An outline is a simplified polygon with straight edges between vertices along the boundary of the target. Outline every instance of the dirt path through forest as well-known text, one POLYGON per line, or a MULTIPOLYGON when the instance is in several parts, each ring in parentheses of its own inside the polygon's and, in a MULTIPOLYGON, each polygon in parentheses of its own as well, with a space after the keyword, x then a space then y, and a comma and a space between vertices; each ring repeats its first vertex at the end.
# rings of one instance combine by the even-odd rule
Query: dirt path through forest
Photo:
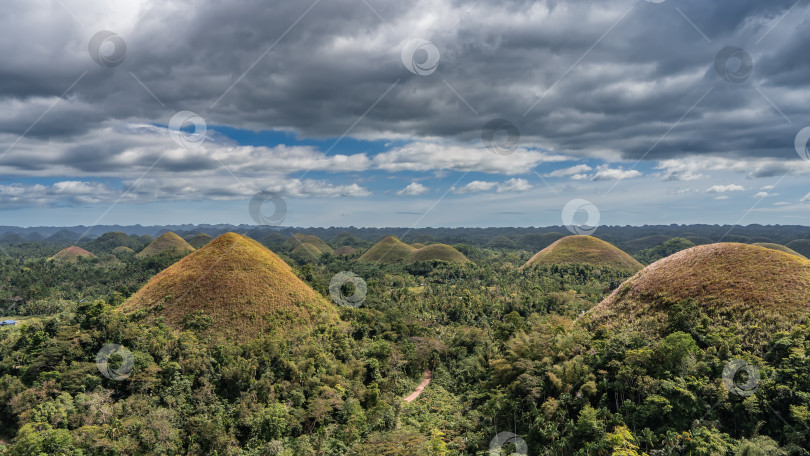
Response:
POLYGON ((424 374, 424 379, 412 393, 403 400, 409 403, 419 397, 422 392, 430 383, 432 379, 432 372, 428 369, 424 374))

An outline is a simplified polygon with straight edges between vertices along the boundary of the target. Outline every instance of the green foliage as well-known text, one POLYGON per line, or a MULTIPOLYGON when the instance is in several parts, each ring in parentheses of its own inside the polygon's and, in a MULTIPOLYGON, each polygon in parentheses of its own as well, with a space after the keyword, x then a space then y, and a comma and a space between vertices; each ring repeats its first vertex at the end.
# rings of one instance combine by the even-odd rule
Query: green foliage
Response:
POLYGON ((667 240, 659 245, 642 250, 633 256, 642 263, 646 264, 650 264, 661 259, 688 248, 694 247, 696 244, 686 239, 678 237, 667 240))
MULTIPOLYGON (((281 335, 270 332, 242 341, 205 339, 201 330, 211 329, 212 316, 197 309, 184 314, 180 328, 117 311, 117 305, 177 257, 130 258, 55 266, 41 257, 16 257, 0 261, 1 298, 11 317, 25 313, 20 326, 0 328, 0 438, 11 443, 3 454, 121 455, 125 454, 312 455, 421 455, 468 456, 489 454, 489 443, 500 431, 514 432, 527 442, 530 455, 619 456, 703 455, 770 456, 807 455, 810 440, 810 328, 798 322, 788 330, 751 342, 718 324, 692 299, 660 300, 662 324, 657 332, 585 327, 582 315, 616 289, 632 272, 620 269, 582 265, 549 265, 518 271, 531 254, 517 243, 502 249, 487 245, 494 235, 479 239, 442 239, 473 259, 470 263, 429 262, 384 264, 356 261, 344 255, 325 255, 296 269, 298 276, 323 295, 336 272, 351 270, 367 281, 368 293, 362 308, 338 308, 343 325, 322 324, 281 335), (722 380, 724 368, 732 358, 754 362, 762 376, 754 394, 743 398, 728 391, 722 380), (100 375, 95 358, 102 345, 119 343, 133 354, 133 370, 119 382, 100 375), (416 401, 404 403, 429 368, 433 379, 416 401)), ((372 241, 343 235, 340 241, 368 248, 372 241)), ((555 236, 522 238, 511 232, 509 240, 541 243, 555 236)), ((124 358, 113 355, 110 367, 117 368, 124 358)))

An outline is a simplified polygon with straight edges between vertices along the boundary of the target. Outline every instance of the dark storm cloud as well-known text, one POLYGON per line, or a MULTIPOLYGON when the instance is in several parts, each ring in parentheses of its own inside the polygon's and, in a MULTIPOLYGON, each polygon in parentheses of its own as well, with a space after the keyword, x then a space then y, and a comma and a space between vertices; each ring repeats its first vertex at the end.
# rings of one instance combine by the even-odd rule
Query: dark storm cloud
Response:
MULTIPOLYGON (((246 1, 151 3, 119 31, 128 44, 124 63, 112 68, 98 66, 87 53, 88 40, 105 22, 89 20, 104 15, 67 2, 82 24, 61 8, 45 11, 30 2, 16 1, 4 6, 10 13, 0 18, 6 36, 0 47, 4 64, 0 72, 0 130, 12 138, 27 129, 79 77, 77 85, 27 135, 64 141, 112 121, 166 124, 177 110, 198 112, 209 124, 254 129, 290 128, 307 137, 336 137, 348 132, 359 137, 479 141, 482 127, 493 117, 508 119, 518 127, 523 144, 585 156, 662 159, 692 154, 794 158, 793 139, 800 127, 810 124, 807 107, 809 60, 806 51, 808 6, 800 4, 782 18, 794 2, 731 1, 709 2, 694 0, 654 4, 642 1, 545 1, 415 2, 332 0, 313 3, 246 1), (399 57, 403 42, 419 37, 434 43, 441 55, 437 71, 425 77, 407 72, 399 57), (725 82, 714 70, 715 55, 727 45, 741 46, 755 62, 749 79, 739 84, 725 82)), ((111 140, 107 147, 79 148, 59 159, 85 163, 76 167, 91 171, 127 145, 111 140)), ((197 162, 201 170, 216 166, 210 160, 197 162)), ((38 165, 17 163, 21 169, 38 165)))

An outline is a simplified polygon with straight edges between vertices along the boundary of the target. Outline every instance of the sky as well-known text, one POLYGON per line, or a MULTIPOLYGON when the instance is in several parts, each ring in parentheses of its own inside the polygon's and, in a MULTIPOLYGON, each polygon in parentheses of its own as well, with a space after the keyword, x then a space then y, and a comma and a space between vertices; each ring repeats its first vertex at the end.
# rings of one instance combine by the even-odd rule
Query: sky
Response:
POLYGON ((810 3, 800 1, 723 0, 415 1, 372 0, 228 1, 203 0, 100 2, 73 0, 4 0, 0 20, 0 225, 57 226, 112 224, 253 223, 304 226, 411 227, 690 224, 810 224, 810 56, 807 52, 810 3))

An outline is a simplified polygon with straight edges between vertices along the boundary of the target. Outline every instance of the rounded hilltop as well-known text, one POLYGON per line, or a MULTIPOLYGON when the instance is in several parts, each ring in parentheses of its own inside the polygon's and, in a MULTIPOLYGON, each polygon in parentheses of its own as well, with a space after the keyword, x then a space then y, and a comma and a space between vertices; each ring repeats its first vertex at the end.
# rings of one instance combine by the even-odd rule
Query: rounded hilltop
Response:
POLYGON ((460 252, 451 246, 444 244, 431 244, 418 249, 411 254, 410 261, 444 261, 454 263, 465 263, 470 261, 460 252))
POLYGON ((305 244, 309 244, 314 247, 319 251, 318 256, 323 253, 334 253, 334 250, 324 241, 317 236, 300 233, 296 233, 289 238, 285 244, 286 248, 291 251, 305 244))
POLYGON ((135 256, 138 258, 144 258, 165 253, 186 254, 195 251, 195 248, 175 233, 171 232, 168 232, 163 234, 155 239, 135 256))
POLYGON ((84 249, 77 246, 70 246, 58 252, 49 258, 49 261, 53 261, 62 263, 71 262, 77 262, 81 258, 95 258, 94 254, 84 249))
POLYGON ((404 243, 394 236, 387 236, 363 254, 358 261, 388 264, 400 262, 431 261, 442 261, 454 263, 465 263, 469 261, 461 252, 451 246, 444 244, 432 244, 418 248, 404 243))
POLYGON ((523 265, 520 269, 557 264, 558 265, 588 265, 600 267, 609 267, 628 270, 634 272, 639 270, 644 266, 626 253, 613 245, 595 237, 583 235, 573 235, 559 239, 537 253, 523 265))
POLYGON ((293 249, 290 253, 290 255, 296 258, 305 259, 316 259, 320 257, 323 253, 318 247, 310 243, 306 242, 299 245, 293 249))
POLYGON ((412 253, 418 249, 404 243, 394 236, 386 236, 362 255, 359 257, 358 261, 384 263, 392 263, 408 261, 412 253))
POLYGON ((206 245, 213 240, 213 237, 208 234, 204 233, 199 233, 192 236, 187 239, 187 243, 196 249, 201 248, 206 245))
POLYGON ((288 264, 261 244, 249 238, 233 233, 226 233, 159 273, 126 302, 121 309, 128 313, 141 311, 149 318, 161 317, 174 329, 196 329, 206 336, 243 340, 252 338, 271 332, 311 327, 318 322, 339 322, 335 306, 299 279, 288 264))
POLYGON ((592 322, 610 327, 631 327, 647 333, 661 334, 674 330, 693 330, 702 323, 699 315, 706 316, 709 325, 736 328, 735 332, 752 344, 765 339, 771 332, 790 327, 801 321, 810 309, 810 260, 764 247, 737 243, 717 243, 697 246, 681 251, 651 264, 623 283, 609 296, 588 313, 592 322), (692 323, 684 326, 684 317, 692 323))

